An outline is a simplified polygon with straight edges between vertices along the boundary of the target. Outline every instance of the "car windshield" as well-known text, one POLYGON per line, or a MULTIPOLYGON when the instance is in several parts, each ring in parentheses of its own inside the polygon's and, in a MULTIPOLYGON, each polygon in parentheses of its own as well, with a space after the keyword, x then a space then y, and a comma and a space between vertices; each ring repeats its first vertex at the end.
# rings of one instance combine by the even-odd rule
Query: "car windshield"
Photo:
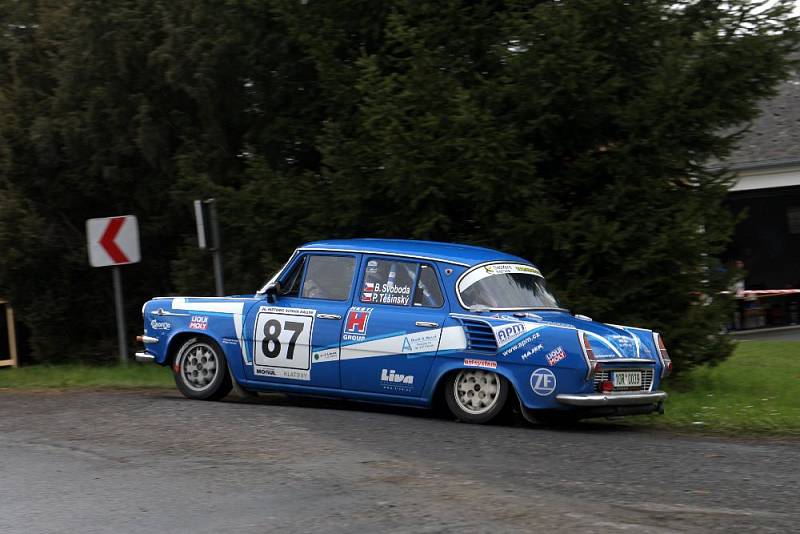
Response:
POLYGON ((561 308, 555 296, 549 291, 539 270, 532 266, 523 264, 502 263, 481 266, 468 272, 461 279, 457 288, 462 302, 467 308, 482 307, 494 309, 561 308))

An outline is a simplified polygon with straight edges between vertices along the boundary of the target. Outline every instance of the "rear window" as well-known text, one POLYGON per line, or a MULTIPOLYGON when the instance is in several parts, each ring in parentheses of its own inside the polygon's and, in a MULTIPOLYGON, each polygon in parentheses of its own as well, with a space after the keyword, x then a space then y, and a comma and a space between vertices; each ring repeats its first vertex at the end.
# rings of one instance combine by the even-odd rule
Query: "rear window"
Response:
POLYGON ((556 298, 549 290, 539 270, 531 265, 510 263, 498 263, 475 267, 463 275, 458 283, 457 290, 464 306, 468 308, 476 307, 499 310, 508 309, 534 309, 539 308, 556 309, 560 307, 556 298))
POLYGON ((432 265, 411 261, 369 258, 365 266, 360 302, 367 304, 384 304, 400 306, 431 307, 437 308, 442 306, 444 302, 442 291, 435 270, 432 265))
POLYGON ((440 284, 434 269, 431 265, 423 264, 420 267, 417 285, 415 290, 413 306, 438 308, 444 305, 444 300, 440 284))
POLYGON ((409 304, 415 284, 419 264, 414 262, 387 260, 369 259, 365 267, 364 282, 360 298, 361 303, 386 304, 404 306, 409 304))

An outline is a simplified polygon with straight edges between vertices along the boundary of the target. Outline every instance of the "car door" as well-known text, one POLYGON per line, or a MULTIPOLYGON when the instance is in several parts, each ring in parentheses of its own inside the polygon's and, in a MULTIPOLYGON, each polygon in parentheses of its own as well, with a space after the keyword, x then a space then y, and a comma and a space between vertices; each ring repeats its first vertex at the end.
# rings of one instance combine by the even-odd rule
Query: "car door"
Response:
POLYGON ((442 326, 449 312, 436 267, 430 263, 375 255, 364 257, 353 306, 347 311, 342 334, 340 370, 342 389, 388 395, 420 397, 439 344, 442 326))
POLYGON ((254 380, 279 383, 290 383, 303 386, 340 388, 339 361, 339 345, 344 315, 350 306, 358 257, 352 254, 320 253, 304 253, 295 258, 278 281, 280 285, 273 301, 254 306, 247 316, 245 333, 249 338, 247 345, 251 355, 249 377, 254 380))

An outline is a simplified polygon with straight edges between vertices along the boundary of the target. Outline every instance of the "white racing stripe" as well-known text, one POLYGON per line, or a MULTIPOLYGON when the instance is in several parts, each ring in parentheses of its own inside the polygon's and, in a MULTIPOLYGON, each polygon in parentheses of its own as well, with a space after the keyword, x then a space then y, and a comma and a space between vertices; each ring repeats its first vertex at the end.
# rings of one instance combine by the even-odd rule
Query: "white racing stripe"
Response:
POLYGON ((587 334, 593 339, 598 339, 604 345, 611 349, 615 354, 621 358, 624 357, 615 346, 603 337, 597 334, 583 330, 587 334))
POLYGON ((242 334, 243 328, 243 309, 245 300, 226 298, 228 297, 209 297, 199 301, 192 300, 188 303, 186 298, 174 298, 172 301, 172 308, 178 310, 201 312, 232 314, 236 334, 245 364, 252 365, 248 358, 246 353, 242 334))
POLYGON ((385 356, 402 355, 410 355, 448 350, 458 350, 466 348, 466 340, 462 326, 454 326, 445 328, 392 336, 380 339, 368 340, 358 343, 342 346, 340 360, 350 360, 385 356))
POLYGON ((467 346, 467 342, 463 327, 459 326, 451 326, 442 329, 442 333, 439 347, 439 351, 465 350, 467 346))
POLYGON ((543 328, 548 325, 540 323, 524 322, 521 321, 517 322, 511 322, 499 325, 491 325, 499 350, 519 340, 524 336, 532 332, 543 328))
MULTIPOLYGON (((396 355, 410 355, 442 351, 465 350, 467 345, 463 327, 459 326, 452 326, 441 329, 434 329, 376 339, 341 346, 340 360, 347 360, 396 355)), ((244 300, 221 297, 210 297, 199 300, 181 298, 172 298, 172 309, 202 313, 204 312, 213 313, 230 314, 233 318, 236 335, 245 364, 252 365, 245 349, 242 333, 244 300)))

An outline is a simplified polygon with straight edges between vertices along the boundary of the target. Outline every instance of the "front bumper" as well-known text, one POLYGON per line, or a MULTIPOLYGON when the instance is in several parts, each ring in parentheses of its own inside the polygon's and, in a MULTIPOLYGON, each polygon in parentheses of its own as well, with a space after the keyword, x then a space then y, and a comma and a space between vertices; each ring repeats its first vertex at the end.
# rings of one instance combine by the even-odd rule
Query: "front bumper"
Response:
POLYGON ((136 352, 134 356, 135 361, 140 362, 144 362, 148 363, 155 362, 155 355, 149 354, 145 352, 136 352))
MULTIPOLYGON (((145 351, 136 352, 134 356, 135 361, 148 363, 155 362, 156 356, 147 352, 145 351)), ((158 343, 159 339, 155 337, 150 336, 146 335, 140 335, 136 337, 136 341, 145 344, 145 345, 158 343)))
POLYGON ((573 406, 584 407, 623 406, 656 404, 661 403, 667 398, 667 393, 662 391, 654 392, 617 393, 605 394, 600 393, 588 394, 560 394, 556 396, 556 400, 560 403, 573 406))

